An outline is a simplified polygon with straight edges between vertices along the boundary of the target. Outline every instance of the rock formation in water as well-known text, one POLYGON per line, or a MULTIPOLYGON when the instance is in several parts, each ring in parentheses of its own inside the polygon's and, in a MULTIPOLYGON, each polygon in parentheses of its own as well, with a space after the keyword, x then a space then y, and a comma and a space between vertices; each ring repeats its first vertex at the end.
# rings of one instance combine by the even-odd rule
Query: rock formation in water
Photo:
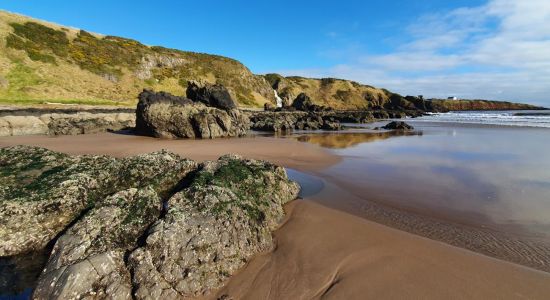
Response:
POLYGON ((294 111, 286 111, 275 111, 245 112, 249 116, 251 129, 261 131, 270 131, 277 132, 295 130, 316 130, 320 129, 327 130, 338 130, 342 128, 341 123, 366 123, 371 122, 377 119, 400 118, 404 118, 408 115, 413 116, 417 116, 422 113, 415 111, 387 111, 383 110, 375 111, 318 111, 314 112, 294 111))
POLYGON ((216 161, 199 164, 169 152, 163 151, 121 159, 104 156, 70 156, 35 147, 18 146, 0 149, 1 180, 4 184, 0 189, 0 256, 16 255, 44 247, 49 243, 54 243, 53 249, 33 295, 35 299, 104 298, 129 299, 169 299, 199 296, 219 287, 256 253, 270 249, 273 245, 271 233, 283 218, 283 204, 296 198, 299 190, 298 184, 288 180, 284 169, 263 161, 247 160, 237 156, 225 156, 216 161))
POLYGON ((165 138, 210 138, 240 136, 245 135, 249 128, 249 119, 238 110, 229 108, 231 99, 226 99, 222 90, 215 86, 211 89, 205 88, 191 88, 190 94, 200 102, 196 102, 184 97, 179 97, 163 92, 156 93, 152 91, 145 90, 140 94, 136 112, 136 131, 142 134, 165 138), (201 102, 207 100, 210 104, 219 105, 225 109, 207 106, 201 102))
POLYGON ((400 121, 392 121, 381 128, 388 130, 413 130, 414 128, 414 127, 404 122, 400 121))
POLYGON ((329 116, 325 117, 315 113, 298 111, 294 112, 261 112, 249 113, 251 124, 251 129, 261 131, 271 131, 276 132, 296 130, 317 130, 321 129, 328 130, 339 130, 341 127, 339 121, 329 116))

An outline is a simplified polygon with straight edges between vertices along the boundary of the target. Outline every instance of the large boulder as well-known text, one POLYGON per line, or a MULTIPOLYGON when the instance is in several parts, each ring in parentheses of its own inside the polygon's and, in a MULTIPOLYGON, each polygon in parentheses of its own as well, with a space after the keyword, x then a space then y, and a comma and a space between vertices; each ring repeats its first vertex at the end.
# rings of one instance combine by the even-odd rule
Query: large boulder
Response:
POLYGON ((245 135, 249 128, 249 118, 236 109, 225 110, 207 106, 205 104, 194 102, 187 98, 174 96, 168 93, 161 92, 157 93, 145 89, 139 96, 139 100, 136 112, 136 131, 143 134, 157 137, 168 138, 210 138, 240 136, 245 135))
POLYGON ((232 98, 229 92, 223 85, 217 84, 212 85, 207 83, 201 84, 195 81, 189 81, 186 93, 188 98, 196 102, 200 102, 208 106, 228 110, 236 109, 237 107, 236 103, 232 98))
POLYGON ((169 299, 193 297, 221 287, 226 280, 239 269, 256 253, 267 251, 273 247, 273 242, 270 232, 275 229, 284 216, 282 204, 297 197, 299 186, 288 180, 284 169, 267 163, 253 160, 244 160, 237 156, 224 156, 217 161, 205 163, 187 188, 172 197, 165 217, 154 224, 149 231, 145 245, 132 252, 129 258, 129 264, 134 273, 133 282, 136 298, 146 298, 152 295, 158 299, 169 299))
POLYGON ((266 162, 246 159, 231 155, 201 165, 166 151, 119 159, 102 156, 70 156, 35 147, 19 146, 0 150, 0 180, 4 183, 0 190, 1 256, 13 255, 44 247, 47 242, 54 244, 52 252, 39 280, 33 295, 34 299, 80 299, 84 298, 145 299, 179 299, 203 295, 221 286, 254 255, 273 247, 272 233, 284 216, 283 204, 296 198, 300 187, 288 179, 284 169, 266 162), (27 241, 33 241, 32 248, 27 241))
POLYGON ((300 93, 294 100, 292 104, 292 108, 293 106, 296 110, 305 111, 309 111, 313 104, 309 96, 308 96, 304 93, 300 93))

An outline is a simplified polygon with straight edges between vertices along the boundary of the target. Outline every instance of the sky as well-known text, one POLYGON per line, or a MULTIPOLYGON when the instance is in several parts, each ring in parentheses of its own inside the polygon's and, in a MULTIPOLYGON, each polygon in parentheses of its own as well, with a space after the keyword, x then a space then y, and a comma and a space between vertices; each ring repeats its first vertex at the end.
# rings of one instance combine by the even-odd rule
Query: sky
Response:
POLYGON ((338 1, 227 1, 217 0, 185 1, 167 0, 69 1, 53 0, 43 1, 1 0, 0 9, 94 32, 132 38, 149 45, 158 45, 185 50, 223 55, 237 59, 257 74, 274 73, 320 78, 331 77, 350 79, 362 83, 386 88, 404 95, 423 95, 428 98, 455 96, 460 97, 518 101, 541 105, 550 106, 550 0, 465 0, 453 1, 435 0, 413 1, 408 0, 338 1))

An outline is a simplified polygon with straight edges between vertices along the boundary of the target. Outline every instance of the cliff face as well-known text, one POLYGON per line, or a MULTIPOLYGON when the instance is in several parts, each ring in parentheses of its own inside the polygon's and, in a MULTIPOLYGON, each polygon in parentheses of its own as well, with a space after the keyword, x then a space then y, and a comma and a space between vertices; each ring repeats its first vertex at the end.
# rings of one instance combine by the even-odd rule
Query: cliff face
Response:
POLYGON ((273 90, 263 77, 252 74, 249 69, 236 60, 220 56, 190 52, 144 45, 137 41, 113 36, 104 36, 40 21, 18 15, 0 11, 0 100, 17 104, 49 102, 134 105, 137 94, 145 88, 165 91, 180 95, 185 93, 188 80, 192 80, 223 84, 241 106, 260 106, 267 102, 276 103, 273 90))
POLYGON ((508 102, 500 101, 478 100, 431 100, 432 106, 438 111, 463 111, 486 110, 535 110, 544 109, 544 108, 526 104, 508 102))

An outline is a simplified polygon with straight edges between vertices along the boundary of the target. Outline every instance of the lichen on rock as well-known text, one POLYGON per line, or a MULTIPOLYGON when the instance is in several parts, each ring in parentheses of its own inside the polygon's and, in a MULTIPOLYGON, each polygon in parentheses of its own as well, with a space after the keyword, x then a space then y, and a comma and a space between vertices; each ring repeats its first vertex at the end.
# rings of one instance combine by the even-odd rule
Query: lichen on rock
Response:
POLYGON ((64 298, 171 299, 203 295, 219 287, 255 254, 270 249, 273 245, 271 234, 284 216, 283 204, 296 198, 300 187, 288 179, 284 169, 266 162, 246 159, 233 155, 226 155, 217 160, 199 164, 166 151, 119 159, 102 156, 71 156, 36 147, 18 146, 0 149, 1 180, 4 184, 0 190, 0 256, 15 255, 42 248, 48 243, 53 243, 53 249, 32 297, 38 299, 64 298))

